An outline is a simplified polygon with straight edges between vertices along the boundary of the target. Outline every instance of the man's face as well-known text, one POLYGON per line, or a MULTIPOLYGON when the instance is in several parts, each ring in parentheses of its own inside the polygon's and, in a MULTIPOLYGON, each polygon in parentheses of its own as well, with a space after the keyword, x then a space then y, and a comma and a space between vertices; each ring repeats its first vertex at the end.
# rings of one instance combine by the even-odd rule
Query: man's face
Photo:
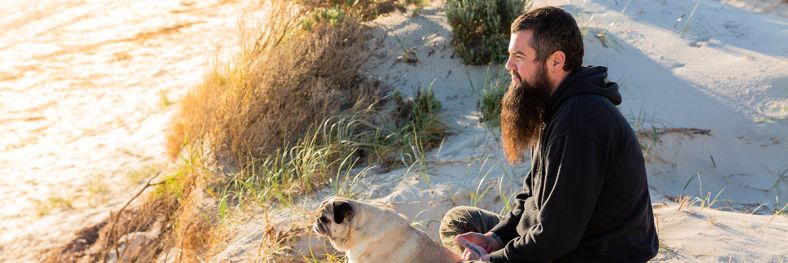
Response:
POLYGON ((539 68, 539 64, 536 60, 536 50, 530 45, 533 32, 532 30, 524 30, 511 34, 510 40, 508 48, 509 57, 506 63, 505 68, 510 72, 513 84, 521 85, 524 80, 527 85, 525 86, 535 86, 535 82, 539 68))
POLYGON ((544 123, 543 116, 546 110, 551 89, 547 75, 547 69, 544 62, 536 62, 535 57, 535 50, 529 46, 531 31, 522 31, 512 35, 509 51, 510 57, 506 66, 512 76, 512 81, 501 102, 501 113, 500 118, 501 122, 502 140, 505 154, 510 163, 514 164, 522 161, 522 154, 525 149, 537 144, 542 124, 544 123))

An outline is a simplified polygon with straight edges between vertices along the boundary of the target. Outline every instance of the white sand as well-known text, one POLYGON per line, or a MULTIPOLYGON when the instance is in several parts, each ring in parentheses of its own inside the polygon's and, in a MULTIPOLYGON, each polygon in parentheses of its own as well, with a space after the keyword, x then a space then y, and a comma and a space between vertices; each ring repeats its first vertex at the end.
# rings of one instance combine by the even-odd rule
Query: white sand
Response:
MULTIPOLYGON (((690 23, 686 23, 696 1, 634 1, 622 12, 628 1, 601 0, 541 1, 536 5, 561 5, 576 15, 580 24, 589 27, 585 63, 608 66, 610 79, 621 84, 624 102, 619 109, 634 119, 643 114, 644 127, 710 129, 713 136, 662 135, 647 166, 662 247, 656 261, 687 262, 782 262, 788 257, 788 219, 784 216, 772 217, 771 212, 785 204, 788 176, 778 182, 779 175, 788 170, 788 58, 788 19, 773 12, 739 8, 745 1, 700 1, 690 23), (678 209, 672 202, 663 201, 666 196, 715 194, 724 189, 713 209, 678 209), (604 47, 593 34, 605 30, 609 47, 604 47), (748 213, 760 204, 765 204, 754 216, 748 213), (684 188, 690 176, 697 176, 684 188)), ((116 205, 135 186, 124 182, 126 173, 150 163, 164 162, 163 132, 174 107, 160 107, 160 90, 177 99, 199 82, 209 59, 205 54, 236 44, 235 26, 240 4, 228 4, 172 15, 171 10, 188 8, 180 4, 133 3, 104 8, 98 4, 2 5, 4 34, 0 41, 0 123, 0 165, 0 194, 5 202, 0 213, 0 261, 28 261, 42 249, 66 240, 71 232, 106 215, 107 205, 116 205), (75 209, 57 209, 42 218, 35 215, 32 201, 60 195, 75 196, 75 209), (92 178, 100 178, 110 185, 109 201, 90 207, 85 187, 92 178), (157 35, 145 41, 112 42, 180 24, 195 23, 178 31, 157 35)), ((434 81, 433 87, 444 106, 443 119, 455 133, 439 149, 430 153, 428 166, 398 169, 384 174, 369 173, 352 185, 356 198, 384 202, 423 225, 424 231, 437 240, 438 219, 454 205, 473 205, 500 212, 506 199, 519 190, 528 165, 510 167, 504 162, 497 134, 479 125, 476 105, 487 67, 466 66, 452 56, 451 33, 442 7, 427 7, 417 16, 394 14, 375 20, 389 31, 383 58, 374 64, 372 73, 408 95, 434 81), (419 62, 416 66, 394 63, 402 51, 393 35, 397 34, 406 48, 415 47, 419 62)), ((229 245, 214 260, 246 261, 256 257, 266 218, 259 213, 239 223, 229 245)), ((333 194, 329 188, 299 201, 299 206, 272 210, 270 224, 284 227, 286 222, 303 222, 322 197, 333 194)), ((323 243, 312 238, 312 248, 319 252, 323 243)), ((307 249, 308 240, 302 238, 297 249, 307 249)))
POLYGON ((199 82, 217 50, 237 46, 238 18, 246 4, 214 1, 113 1, 66 1, 0 1, 0 85, 0 200, 0 262, 29 262, 41 254, 44 249, 55 247, 72 238, 73 232, 107 217, 110 207, 117 209, 139 185, 127 176, 148 166, 170 162, 165 155, 164 132, 176 107, 164 103, 163 95, 175 102, 199 82), (57 207, 51 209, 39 208, 53 204, 50 198, 60 198, 72 203, 73 209, 57 207), (39 209, 46 215, 37 216, 39 209))

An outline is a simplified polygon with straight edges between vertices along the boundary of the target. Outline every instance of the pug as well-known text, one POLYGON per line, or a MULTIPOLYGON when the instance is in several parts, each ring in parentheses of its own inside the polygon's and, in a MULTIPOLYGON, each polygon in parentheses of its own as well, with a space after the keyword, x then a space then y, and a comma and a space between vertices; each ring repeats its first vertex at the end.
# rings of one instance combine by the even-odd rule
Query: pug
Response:
POLYGON ((339 197, 329 197, 319 206, 318 217, 313 224, 313 230, 319 235, 327 237, 336 250, 346 253, 350 263, 383 262, 457 262, 461 261, 460 257, 432 240, 425 234, 412 227, 408 220, 394 210, 363 202, 339 197))

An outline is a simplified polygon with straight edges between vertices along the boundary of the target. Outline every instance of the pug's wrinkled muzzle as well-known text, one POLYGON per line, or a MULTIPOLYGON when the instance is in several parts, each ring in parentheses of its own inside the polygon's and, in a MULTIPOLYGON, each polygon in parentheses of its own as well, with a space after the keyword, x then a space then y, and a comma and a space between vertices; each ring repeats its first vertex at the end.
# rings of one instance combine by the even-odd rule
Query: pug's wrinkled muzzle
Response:
POLYGON ((326 215, 321 215, 315 222, 313 226, 313 229, 317 234, 328 235, 328 226, 330 223, 326 217, 324 216, 326 215))

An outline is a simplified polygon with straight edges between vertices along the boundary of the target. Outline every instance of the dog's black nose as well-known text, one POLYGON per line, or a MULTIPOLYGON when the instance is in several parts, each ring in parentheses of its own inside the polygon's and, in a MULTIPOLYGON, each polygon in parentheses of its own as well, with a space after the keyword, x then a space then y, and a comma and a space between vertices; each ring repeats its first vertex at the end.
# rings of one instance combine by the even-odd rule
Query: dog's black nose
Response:
POLYGON ((313 229, 316 233, 321 234, 326 234, 328 229, 328 225, 329 223, 328 219, 325 215, 321 215, 318 220, 314 223, 313 229))

